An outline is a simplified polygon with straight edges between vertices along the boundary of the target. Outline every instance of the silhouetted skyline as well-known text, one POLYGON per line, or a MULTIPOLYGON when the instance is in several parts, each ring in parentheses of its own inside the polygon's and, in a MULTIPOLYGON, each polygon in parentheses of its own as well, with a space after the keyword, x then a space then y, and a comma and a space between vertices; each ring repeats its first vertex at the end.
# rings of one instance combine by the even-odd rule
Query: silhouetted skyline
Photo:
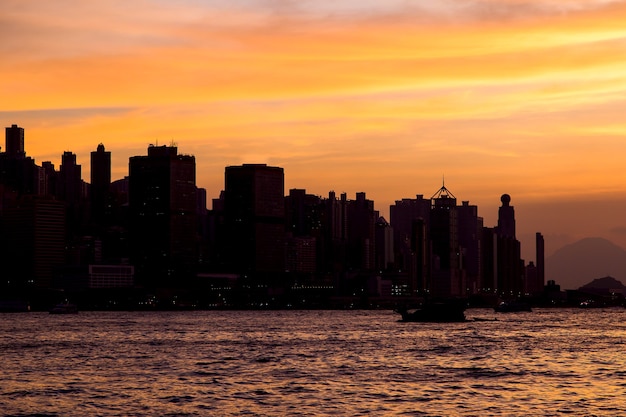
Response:
MULTIPOLYGON (((0 152, 0 257, 4 275, 2 286, 11 291, 59 289, 72 292, 111 289, 151 291, 167 290, 170 298, 205 288, 204 299, 214 297, 215 287, 236 288, 245 295, 230 295, 217 303, 235 303, 227 298, 262 303, 266 297, 283 299, 285 292, 301 292, 302 303, 311 297, 327 307, 333 298, 362 302, 393 303, 396 297, 457 298, 478 297, 537 297, 544 293, 544 275, 521 258, 520 244, 515 235, 515 211, 508 194, 502 194, 497 226, 485 226, 477 207, 464 200, 461 204, 444 184, 431 198, 400 199, 393 204, 388 222, 362 190, 354 197, 329 191, 325 198, 295 187, 286 192, 284 168, 258 163, 224 167, 224 189, 208 211, 205 192, 196 186, 196 157, 179 152, 177 145, 149 146, 146 154, 129 158, 129 175, 120 181, 111 181, 111 154, 101 142, 91 154, 91 185, 81 178, 82 168, 73 152, 64 150, 59 171, 47 160, 39 167, 25 150, 24 129, 15 124, 6 128, 6 145, 11 152, 0 152)), ((538 256, 543 257, 543 246, 537 245, 538 256)))
POLYGON ((228 2, 163 1, 126 1, 121 15, 118 5, 107 2, 43 5, 35 0, 4 3, 8 33, 1 44, 0 89, 8 99, 0 108, 2 127, 15 123, 28 127, 29 154, 38 161, 52 161, 58 168, 60 151, 72 150, 89 179, 89 154, 100 141, 113 153, 112 178, 119 179, 126 175, 129 156, 141 155, 148 143, 167 144, 176 141, 198 160, 197 183, 215 197, 222 187, 222 167, 255 162, 285 168, 287 189, 298 187, 323 196, 330 184, 338 193, 366 191, 386 216, 386 208, 398 199, 429 192, 444 174, 458 196, 469 196, 482 210, 488 225, 497 222, 498 196, 508 192, 516 201, 518 233, 525 259, 533 258, 534 233, 543 230, 548 255, 565 244, 590 236, 604 237, 626 248, 626 178, 622 170, 625 124, 623 116, 624 70, 622 39, 626 7, 622 2, 530 0, 526 2, 483 0, 472 2, 388 1, 380 3, 341 0, 329 3, 294 4, 260 0, 228 2))

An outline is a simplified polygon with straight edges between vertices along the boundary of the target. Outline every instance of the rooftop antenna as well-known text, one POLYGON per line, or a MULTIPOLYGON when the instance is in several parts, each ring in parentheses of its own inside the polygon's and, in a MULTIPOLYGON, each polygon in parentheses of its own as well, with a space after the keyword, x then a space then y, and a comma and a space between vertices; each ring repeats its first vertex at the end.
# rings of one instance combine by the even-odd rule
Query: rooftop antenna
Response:
POLYGON ((442 186, 431 198, 431 199, 440 198, 451 198, 455 199, 456 198, 445 186, 445 175, 446 174, 442 175, 442 186))

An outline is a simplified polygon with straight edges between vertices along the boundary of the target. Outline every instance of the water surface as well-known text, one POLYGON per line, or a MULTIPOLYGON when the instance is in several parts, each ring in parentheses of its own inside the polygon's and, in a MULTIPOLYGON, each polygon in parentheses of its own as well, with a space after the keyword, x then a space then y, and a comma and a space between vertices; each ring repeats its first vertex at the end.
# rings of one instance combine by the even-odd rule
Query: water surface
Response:
POLYGON ((85 312, 67 316, 42 313, 0 314, 0 345, 2 380, 0 387, 0 413, 7 415, 79 416, 90 415, 115 416, 173 415, 204 416, 326 416, 395 415, 418 416, 525 416, 534 415, 607 416, 626 415, 626 313, 624 309, 589 310, 567 309, 538 309, 530 313, 495 314, 490 310, 467 310, 467 317, 498 320, 446 324, 400 323, 391 311, 225 311, 181 312, 85 312))

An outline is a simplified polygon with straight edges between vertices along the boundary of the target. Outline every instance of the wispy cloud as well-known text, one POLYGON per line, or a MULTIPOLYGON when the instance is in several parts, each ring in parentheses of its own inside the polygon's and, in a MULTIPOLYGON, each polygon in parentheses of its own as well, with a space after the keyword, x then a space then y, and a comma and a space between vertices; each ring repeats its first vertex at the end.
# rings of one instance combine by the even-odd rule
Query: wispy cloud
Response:
POLYGON ((18 123, 27 129, 27 152, 41 160, 71 149, 82 157, 88 179, 87 153, 102 141, 113 151, 117 175, 123 177, 129 155, 145 152, 147 143, 177 141, 182 151, 197 155, 199 183, 215 195, 223 185, 222 166, 246 162, 270 162, 284 166, 293 185, 323 192, 323 187, 367 191, 383 206, 403 196, 430 191, 443 173, 456 180, 458 189, 479 200, 506 191, 536 199, 557 191, 562 194, 582 193, 601 181, 606 192, 626 191, 626 177, 622 173, 620 157, 625 152, 623 111, 626 88, 626 2, 582 0, 441 0, 337 1, 333 2, 249 0, 232 1, 62 0, 51 2, 7 0, 0 18, 0 64, 0 97, 0 118, 5 124, 18 123))

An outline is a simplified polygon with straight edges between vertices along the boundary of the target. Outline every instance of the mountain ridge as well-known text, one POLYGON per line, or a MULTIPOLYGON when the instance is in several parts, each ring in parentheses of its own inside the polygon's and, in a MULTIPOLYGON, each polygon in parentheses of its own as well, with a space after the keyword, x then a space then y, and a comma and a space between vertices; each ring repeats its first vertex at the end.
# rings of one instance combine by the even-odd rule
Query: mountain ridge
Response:
POLYGON ((608 276, 612 277, 622 282, 626 281, 626 250, 607 239, 598 237, 588 237, 564 246, 546 259, 546 280, 554 280, 564 289, 577 289, 591 282, 595 279, 608 276))

